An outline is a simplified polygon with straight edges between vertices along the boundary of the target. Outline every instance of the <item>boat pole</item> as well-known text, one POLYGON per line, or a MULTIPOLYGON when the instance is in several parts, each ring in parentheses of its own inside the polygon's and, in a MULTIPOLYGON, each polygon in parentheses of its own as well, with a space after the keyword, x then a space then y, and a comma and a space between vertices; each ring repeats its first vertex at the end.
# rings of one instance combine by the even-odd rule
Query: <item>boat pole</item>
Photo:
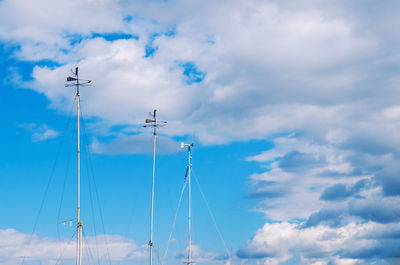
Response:
POLYGON ((77 94, 76 92, 77 100, 77 159, 78 181, 78 189, 77 210, 77 248, 76 265, 81 265, 81 261, 82 255, 81 251, 82 243, 81 236, 82 238, 82 224, 80 220, 80 98, 79 83, 78 68, 77 66, 75 70, 76 80, 77 78, 76 82, 77 94))
POLYGON ((153 165, 152 184, 151 203, 151 216, 150 235, 149 247, 150 249, 150 265, 152 265, 152 259, 153 261, 152 255, 153 255, 152 251, 153 243, 152 239, 153 237, 153 221, 154 201, 154 192, 155 172, 155 166, 156 142, 156 131, 157 127, 156 118, 156 110, 154 110, 153 115, 154 125, 153 130, 154 128, 153 135, 153 165))
POLYGON ((188 148, 188 192, 188 242, 189 246, 188 251, 188 260, 187 264, 190 265, 192 262, 191 243, 191 166, 192 168, 191 159, 191 145, 189 145, 188 148))
POLYGON ((193 143, 189 144, 184 144, 186 143, 181 142, 181 148, 183 148, 187 147, 188 149, 188 164, 187 168, 188 188, 188 259, 186 263, 188 265, 192 264, 193 263, 192 259, 191 244, 191 173, 192 163, 191 148, 193 147, 193 143))
POLYGON ((149 246, 149 256, 150 262, 149 260, 150 265, 152 265, 153 261, 153 231, 154 209, 154 202, 155 180, 155 173, 156 151, 157 129, 158 126, 165 126, 167 122, 165 121, 157 121, 156 116, 156 109, 154 109, 153 113, 150 113, 151 117, 151 119, 146 119, 145 122, 146 124, 142 127, 152 127, 153 129, 153 165, 152 182, 151 203, 151 208, 150 229, 150 239, 148 244, 149 246))
POLYGON ((81 183, 80 176, 80 89, 79 91, 80 86, 86 86, 91 84, 91 80, 80 80, 79 78, 78 67, 76 67, 75 72, 71 72, 73 76, 67 76, 67 84, 64 85, 67 87, 74 86, 76 87, 77 109, 77 183, 77 224, 77 236, 76 259, 76 265, 81 265, 82 257, 82 223, 80 219, 80 181, 81 183))

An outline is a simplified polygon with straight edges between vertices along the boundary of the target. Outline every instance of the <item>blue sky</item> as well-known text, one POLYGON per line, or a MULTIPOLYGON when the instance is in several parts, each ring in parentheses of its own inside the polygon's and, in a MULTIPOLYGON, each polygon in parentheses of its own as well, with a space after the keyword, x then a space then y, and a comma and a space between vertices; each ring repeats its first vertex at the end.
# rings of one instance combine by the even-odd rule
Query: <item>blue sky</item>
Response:
MULTIPOLYGON (((62 252, 65 264, 74 264, 73 228, 58 223, 75 217, 76 189, 74 90, 63 86, 71 69, 79 66, 81 77, 93 80, 92 85, 81 90, 84 133, 82 140, 82 216, 85 232, 85 260, 93 256, 102 264, 148 264, 150 187, 152 162, 152 132, 141 127, 151 110, 157 109, 159 118, 168 121, 168 126, 160 129, 157 161, 155 227, 156 264, 160 264, 168 238, 183 183, 187 157, 179 148, 179 141, 194 142, 193 167, 230 253, 228 257, 197 186, 193 183, 193 234, 194 258, 200 264, 398 264, 400 257, 400 185, 398 160, 400 155, 400 108, 398 36, 397 32, 399 4, 395 1, 351 3, 347 1, 241 1, 229 0, 217 1, 98 1, 2 0, 0 4, 1 131, 0 180, 0 264, 19 264, 26 255, 25 264, 56 264, 62 252), (43 208, 38 214, 44 196, 43 208)), ((186 199, 184 197, 167 257, 169 263, 181 262, 186 243, 186 199)))

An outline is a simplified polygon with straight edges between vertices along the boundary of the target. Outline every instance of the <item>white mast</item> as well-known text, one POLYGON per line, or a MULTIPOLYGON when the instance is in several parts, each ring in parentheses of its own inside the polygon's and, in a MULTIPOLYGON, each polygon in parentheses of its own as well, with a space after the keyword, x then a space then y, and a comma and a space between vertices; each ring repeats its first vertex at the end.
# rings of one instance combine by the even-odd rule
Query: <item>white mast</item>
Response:
POLYGON ((78 67, 76 67, 76 72, 75 72, 77 80, 76 84, 77 92, 76 94, 77 98, 77 161, 78 168, 77 166, 78 172, 78 190, 77 211, 77 252, 76 263, 77 265, 81 265, 81 260, 82 252, 81 247, 82 243, 81 239, 82 231, 82 223, 80 220, 80 99, 79 86, 78 67))
POLYGON ((188 258, 186 264, 189 265, 195 263, 192 261, 191 242, 191 170, 192 166, 191 159, 192 159, 191 152, 191 148, 193 147, 193 143, 191 144, 186 144, 182 142, 181 144, 181 148, 188 147, 188 165, 187 169, 188 185, 188 258))
POLYGON ((73 75, 76 77, 67 77, 67 82, 74 82, 65 85, 68 86, 76 86, 77 108, 77 174, 78 180, 77 187, 78 185, 77 198, 77 237, 76 258, 76 265, 81 265, 82 257, 82 223, 80 219, 80 95, 79 86, 84 85, 91 83, 91 80, 83 80, 83 84, 79 82, 78 67, 76 67, 73 75))
POLYGON ((152 265, 153 261, 153 239, 152 241, 153 235, 153 219, 154 213, 153 215, 154 209, 154 193, 155 173, 156 143, 157 131, 157 127, 165 125, 166 122, 161 122, 165 124, 158 124, 157 122, 156 115, 156 111, 158 110, 154 110, 152 115, 150 112, 152 119, 146 119, 145 121, 146 125, 143 126, 146 127, 153 127, 153 165, 152 182, 151 203, 150 234, 150 239, 148 244, 149 246, 149 264, 152 265))

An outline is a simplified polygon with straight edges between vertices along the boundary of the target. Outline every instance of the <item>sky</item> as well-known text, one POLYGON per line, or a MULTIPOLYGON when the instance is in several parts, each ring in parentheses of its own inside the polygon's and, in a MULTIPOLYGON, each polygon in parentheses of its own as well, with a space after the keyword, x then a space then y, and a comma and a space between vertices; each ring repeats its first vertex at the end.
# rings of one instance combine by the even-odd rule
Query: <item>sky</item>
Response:
POLYGON ((179 148, 179 142, 193 143, 192 211, 193 215, 193 259, 199 264, 243 265, 308 264, 345 265, 374 264, 391 265, 400 263, 400 140, 397 129, 400 125, 399 48, 399 1, 243 0, 198 1, 168 0, 74 0, 64 1, 42 0, 0 0, 0 107, 1 113, 0 136, 0 265, 20 264, 35 265, 74 264, 77 189, 75 95, 74 87, 65 87, 66 77, 78 66, 81 78, 93 80, 90 86, 81 88, 82 212, 85 264, 148 264, 148 252, 152 163, 152 131, 143 127, 144 121, 155 108, 160 120, 168 121, 167 126, 159 128, 157 151, 154 236, 155 264, 182 263, 187 246, 187 192, 185 188, 179 209, 178 204, 185 181, 187 154, 179 148))

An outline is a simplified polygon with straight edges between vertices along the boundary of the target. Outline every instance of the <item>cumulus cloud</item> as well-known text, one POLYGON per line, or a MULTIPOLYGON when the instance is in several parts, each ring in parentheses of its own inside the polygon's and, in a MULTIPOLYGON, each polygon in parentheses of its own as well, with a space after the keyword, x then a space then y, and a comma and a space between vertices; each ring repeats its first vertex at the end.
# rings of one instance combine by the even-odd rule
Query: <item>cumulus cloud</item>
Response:
POLYGON ((378 261, 395 262, 399 256, 397 239, 378 238, 372 235, 374 229, 365 227, 378 227, 381 232, 387 228, 387 233, 392 229, 398 230, 400 226, 399 217, 398 196, 388 193, 387 186, 381 185, 387 181, 382 175, 382 167, 394 164, 393 156, 374 152, 366 154, 356 148, 349 148, 344 144, 349 138, 340 136, 336 138, 341 140, 332 142, 330 138, 325 141, 309 139, 302 135, 292 134, 286 137, 275 138, 275 145, 272 149, 246 159, 250 161, 255 161, 267 165, 267 172, 250 175, 251 194, 260 200, 257 210, 263 212, 270 221, 280 222, 264 225, 275 232, 274 236, 258 231, 249 243, 237 253, 240 258, 258 259, 263 264, 281 264, 299 258, 298 264, 317 264, 330 262, 330 264, 370 264, 378 261), (329 234, 328 230, 339 234, 342 241, 338 245, 321 235, 318 239, 319 229, 325 230, 320 234, 329 234), (309 245, 294 241, 287 236, 294 231, 296 238, 306 237, 311 238, 315 245, 309 245), (284 245, 293 243, 293 247, 285 246, 283 252, 273 247, 282 245, 275 242, 267 243, 273 236, 284 245), (354 229, 363 231, 353 233, 342 232, 354 229), (318 246, 318 240, 320 240, 325 247, 318 246), (286 230, 290 226, 290 233, 286 230))
POLYGON ((349 186, 342 184, 336 184, 332 186, 325 189, 320 198, 320 199, 325 200, 329 200, 338 201, 347 199, 349 197, 353 196, 357 196, 360 191, 365 188, 368 184, 368 180, 367 179, 363 179, 359 181, 356 184, 349 186))
POLYGON ((238 251, 238 256, 249 259, 256 258, 264 258, 263 264, 281 264, 292 259, 295 253, 299 254, 301 258, 298 264, 371 264, 376 257, 398 257, 398 252, 400 245, 399 237, 391 240, 391 245, 385 250, 383 255, 378 253, 386 243, 382 240, 377 240, 376 233, 386 233, 393 229, 398 230, 398 224, 387 226, 371 222, 360 224, 351 223, 339 228, 333 228, 321 225, 314 227, 306 228, 302 228, 297 224, 283 223, 266 224, 256 232, 253 238, 247 242, 247 247, 238 251))
POLYGON ((269 168, 266 172, 259 174, 254 174, 250 176, 250 183, 258 195, 261 195, 263 190, 281 190, 282 196, 272 196, 265 192, 264 197, 258 196, 262 200, 257 209, 266 214, 268 218, 279 221, 284 220, 288 221, 298 218, 306 218, 312 213, 323 207, 324 202, 320 200, 321 192, 330 187, 339 183, 351 185, 355 185, 360 180, 367 177, 364 175, 353 175, 354 166, 345 159, 346 155, 350 155, 350 153, 343 152, 335 146, 329 145, 323 145, 291 135, 292 136, 277 138, 275 141, 275 147, 258 155, 246 158, 250 161, 257 161, 261 163, 269 163, 269 168), (336 173, 331 176, 324 175, 327 171, 336 173), (337 178, 338 172, 343 176, 337 178), (291 170, 294 168, 300 168, 297 170, 291 170))
MULTIPOLYGON (((95 92, 86 92, 90 99, 86 106, 88 114, 102 118, 111 123, 134 123, 147 111, 155 106, 170 120, 175 121, 174 126, 167 130, 174 135, 192 133, 205 143, 221 143, 234 140, 259 139, 271 134, 307 126, 319 127, 322 120, 329 126, 342 120, 341 115, 349 111, 348 106, 342 106, 343 97, 357 94, 358 73, 342 73, 336 66, 356 61, 360 57, 367 56, 374 51, 375 43, 372 37, 355 32, 355 26, 345 18, 325 16, 324 10, 317 11, 286 9, 276 4, 267 2, 251 1, 216 6, 210 2, 211 7, 204 9, 204 3, 195 2, 190 4, 172 1, 171 3, 160 3, 159 8, 172 8, 179 3, 182 9, 196 10, 195 14, 177 24, 172 34, 158 34, 153 41, 158 48, 152 57, 145 58, 146 43, 142 39, 146 34, 140 35, 139 39, 108 41, 101 39, 86 39, 72 46, 73 51, 66 65, 53 69, 37 67, 33 74, 35 81, 32 87, 48 96, 55 107, 62 108, 62 101, 72 97, 61 85, 68 70, 78 63, 88 78, 95 80, 95 92), (202 82, 189 85, 184 81, 193 74, 205 74, 202 82), (196 68, 194 72, 188 73, 178 65, 189 65, 196 68), (324 106, 327 101, 342 104, 335 107, 324 106), (201 18, 212 9, 212 14, 207 21, 201 18), (330 69, 321 72, 321 67, 330 69), (220 15, 228 13, 233 16, 220 15)), ((165 20, 160 13, 154 12, 155 19, 165 20)), ((98 27, 107 33, 108 27, 98 27)), ((177 21, 166 21, 173 26, 177 21)), ((137 6, 133 4, 132 10, 136 11, 137 6)), ((128 25, 136 25, 134 20, 128 25)), ((153 8, 156 3, 148 5, 153 8)))
POLYGON ((371 196, 371 197, 364 200, 351 200, 349 203, 349 214, 360 217, 364 220, 370 221, 369 220, 380 223, 389 223, 396 222, 400 221, 400 205, 399 207, 400 198, 397 197, 393 198, 384 197, 384 198, 375 197, 371 196))
MULTIPOLYGON (((156 64, 144 57, 143 47, 134 39, 127 40, 107 41, 101 38, 86 40, 83 46, 86 59, 80 63, 82 77, 93 79, 93 87, 87 87, 81 90, 82 108, 86 115, 100 117, 110 125, 139 124, 143 122, 144 115, 150 110, 157 108, 159 112, 171 124, 165 128, 166 133, 174 127, 174 122, 178 123, 174 117, 179 117, 186 112, 192 100, 200 90, 195 86, 191 86, 192 93, 187 93, 187 89, 181 79, 180 70, 176 64, 174 69, 169 69, 170 65, 156 64)), ((36 67, 33 74, 36 81, 32 84, 35 89, 51 98, 53 107, 62 109, 66 107, 66 102, 72 101, 74 92, 58 85, 63 82, 70 68, 74 67, 73 63, 55 69, 36 67)))
POLYGON ((400 186, 400 182, 399 173, 398 167, 396 163, 389 163, 391 164, 387 165, 377 172, 375 176, 375 180, 381 185, 383 189, 383 193, 387 196, 399 196, 400 194, 399 188, 400 186))
MULTIPOLYGON (((24 261, 27 264, 35 264, 38 262, 49 264, 53 264, 62 260, 69 262, 75 259, 76 241, 72 239, 67 239, 57 240, 52 238, 42 237, 35 235, 30 235, 21 233, 13 229, 0 230, 0 234, 2 239, 0 243, 0 257, 1 264, 9 265, 24 261)), ((121 236, 113 235, 98 235, 97 238, 93 237, 89 237, 85 238, 83 246, 83 260, 93 259, 94 255, 98 261, 105 261, 109 260, 114 261, 130 260, 143 258, 147 253, 132 241, 121 236)))
POLYGON ((106 32, 123 31, 125 26, 123 20, 123 13, 120 7, 112 1, 79 1, 57 2, 44 0, 42 1, 31 1, 19 0, 17 1, 2 1, 0 4, 0 39, 7 43, 18 46, 18 49, 15 55, 21 59, 34 60, 50 59, 65 62, 68 57, 67 55, 73 47, 72 43, 75 37, 89 35, 93 32, 106 32))

